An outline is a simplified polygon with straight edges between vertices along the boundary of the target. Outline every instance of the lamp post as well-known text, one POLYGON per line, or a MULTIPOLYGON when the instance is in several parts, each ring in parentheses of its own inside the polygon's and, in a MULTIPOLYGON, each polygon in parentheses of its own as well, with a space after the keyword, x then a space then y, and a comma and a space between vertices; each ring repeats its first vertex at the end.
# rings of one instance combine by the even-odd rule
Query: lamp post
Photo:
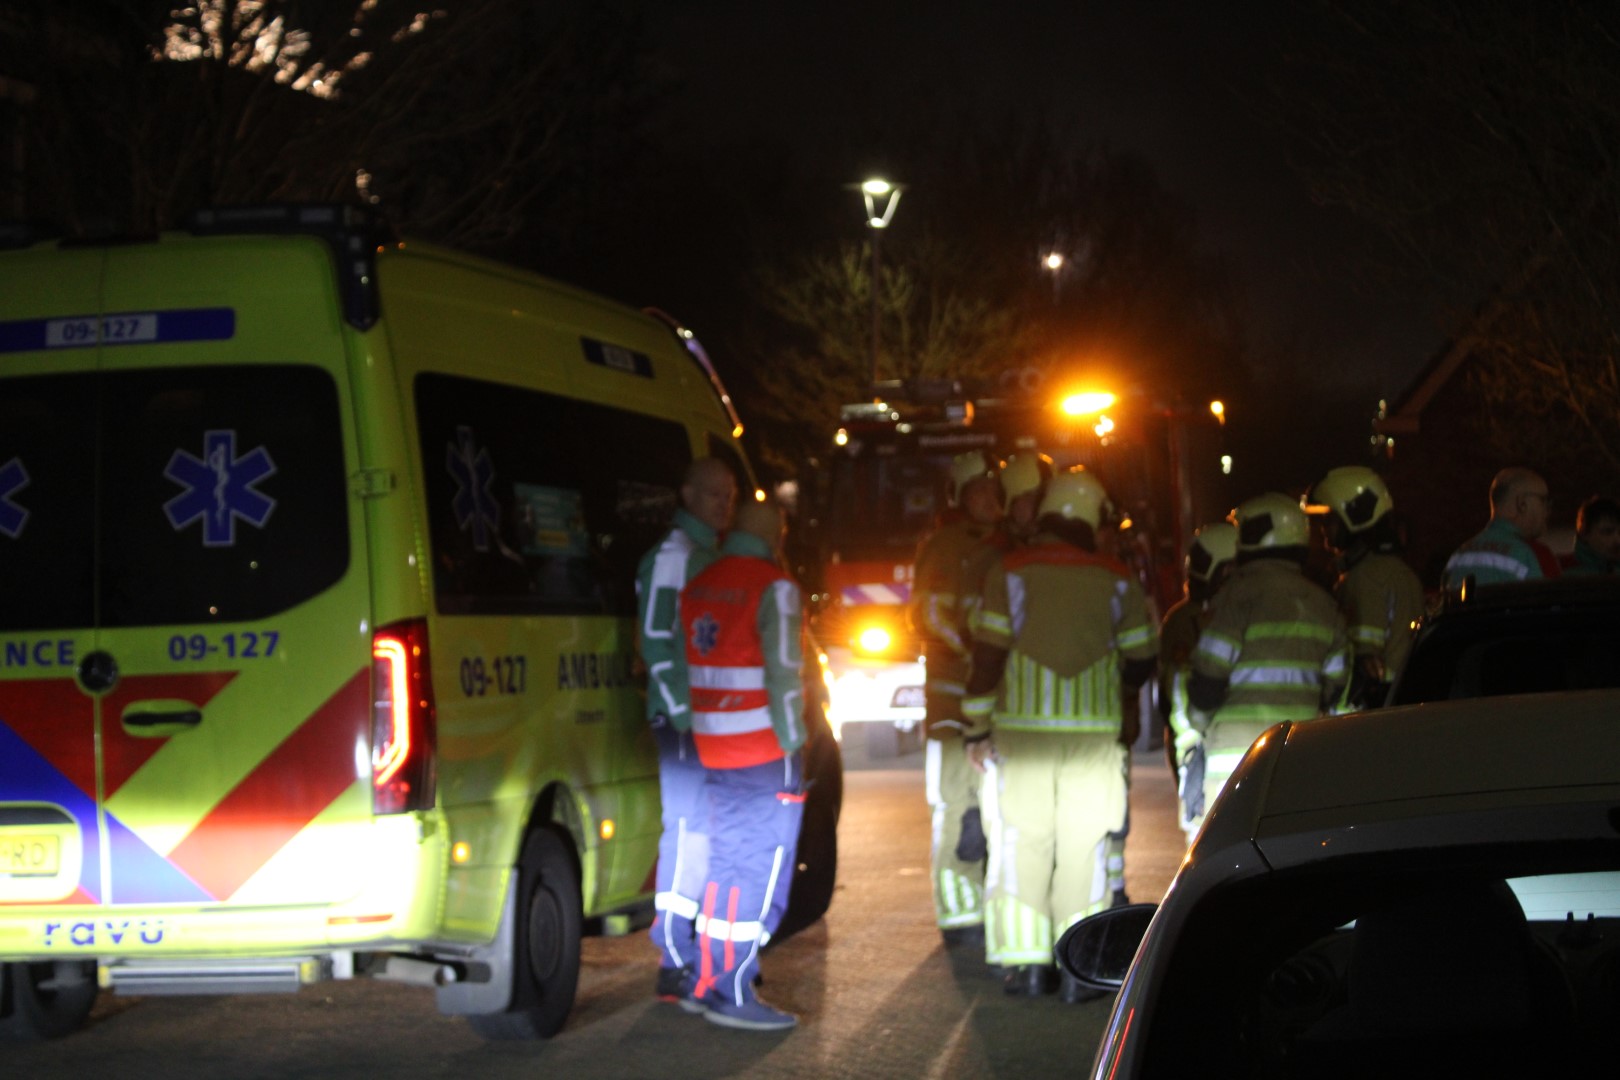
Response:
POLYGON ((1054 306, 1058 305, 1060 301, 1061 278, 1065 267, 1065 256, 1060 252, 1054 250, 1043 253, 1040 259, 1041 266, 1052 275, 1053 298, 1054 306))
POLYGON ((870 231, 871 263, 871 380, 874 390, 879 380, 880 323, 880 277, 881 269, 880 246, 881 237, 894 215, 903 187, 879 178, 870 178, 857 185, 863 196, 866 214, 866 224, 870 231))

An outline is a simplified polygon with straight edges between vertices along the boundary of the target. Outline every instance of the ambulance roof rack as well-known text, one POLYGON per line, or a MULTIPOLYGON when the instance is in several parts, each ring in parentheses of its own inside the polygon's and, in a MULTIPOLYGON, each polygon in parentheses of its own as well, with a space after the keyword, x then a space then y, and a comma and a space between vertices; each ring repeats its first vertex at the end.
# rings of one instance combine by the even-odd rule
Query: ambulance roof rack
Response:
POLYGON ((311 204, 291 203, 216 207, 197 210, 187 220, 186 230, 196 235, 257 234, 305 234, 324 239, 332 253, 342 295, 345 320, 363 332, 375 324, 379 315, 380 302, 375 267, 376 256, 383 246, 398 243, 397 235, 384 218, 368 208, 347 204, 311 204))

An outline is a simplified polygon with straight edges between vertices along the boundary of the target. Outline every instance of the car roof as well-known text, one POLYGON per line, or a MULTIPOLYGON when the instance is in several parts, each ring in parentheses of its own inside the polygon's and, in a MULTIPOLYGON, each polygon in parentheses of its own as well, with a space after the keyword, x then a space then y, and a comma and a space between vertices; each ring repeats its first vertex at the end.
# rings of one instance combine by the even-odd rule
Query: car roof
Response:
POLYGON ((1255 768, 1247 817, 1254 839, 1273 867, 1334 857, 1356 851, 1382 850, 1475 838, 1484 843, 1493 829, 1530 839, 1549 830, 1567 835, 1590 828, 1612 839, 1616 828, 1608 819, 1609 809, 1620 804, 1620 690, 1595 690, 1439 702, 1292 724, 1264 749, 1269 768, 1255 768), (1537 821, 1536 809, 1590 805, 1600 818, 1580 823, 1537 821))
POLYGON ((1460 593, 1453 591, 1446 594, 1439 612, 1429 617, 1429 621, 1441 621, 1470 616, 1522 610, 1544 610, 1556 608, 1620 608, 1620 576, 1580 575, 1548 580, 1475 586, 1460 593))

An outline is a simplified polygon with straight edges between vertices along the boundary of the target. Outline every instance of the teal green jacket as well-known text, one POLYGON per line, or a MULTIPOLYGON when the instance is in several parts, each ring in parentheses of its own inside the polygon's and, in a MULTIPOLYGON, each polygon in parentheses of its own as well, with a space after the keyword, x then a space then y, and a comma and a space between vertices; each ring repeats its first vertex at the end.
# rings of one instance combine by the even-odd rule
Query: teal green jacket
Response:
POLYGON ((1477 586, 1540 579, 1544 577, 1539 560, 1533 548, 1514 526, 1505 521, 1493 520, 1480 533, 1460 547, 1447 563, 1443 575, 1443 586, 1449 589, 1459 587, 1467 576, 1472 575, 1477 586))
POLYGON ((652 722, 663 716, 681 728, 687 727, 689 690, 682 675, 685 669, 677 622, 679 593, 686 583, 719 557, 718 538, 714 530, 683 509, 677 509, 671 531, 640 560, 636 583, 638 607, 637 637, 639 650, 648 672, 647 717, 652 722))

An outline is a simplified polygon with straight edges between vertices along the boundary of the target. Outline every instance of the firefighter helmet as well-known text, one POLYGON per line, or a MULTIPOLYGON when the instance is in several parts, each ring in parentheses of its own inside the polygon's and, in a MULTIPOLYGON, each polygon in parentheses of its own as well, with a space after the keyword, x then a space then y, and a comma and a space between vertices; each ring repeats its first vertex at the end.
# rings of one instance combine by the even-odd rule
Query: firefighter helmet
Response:
POLYGON ((982 450, 972 450, 955 456, 952 461, 950 475, 952 504, 960 506, 964 492, 968 485, 976 480, 983 479, 993 480, 997 478, 997 467, 982 450))
POLYGON ((1271 492, 1247 500, 1233 510, 1228 519, 1237 529, 1237 548, 1239 552, 1248 552, 1306 546, 1309 540, 1309 530, 1307 518, 1297 501, 1281 493, 1271 492))
POLYGON ((1204 525, 1196 530, 1185 560, 1186 575, 1190 580, 1205 584, 1213 582, 1221 568, 1232 561, 1237 554, 1238 532, 1233 525, 1224 522, 1204 525))
POLYGON ((1334 514, 1351 534, 1363 532, 1371 528, 1393 510, 1393 500, 1383 478, 1372 469, 1364 466, 1346 466, 1331 470, 1311 489, 1301 504, 1307 514, 1334 514))
POLYGON ((1050 479, 1054 472, 1052 460, 1044 454, 1034 451, 1021 451, 1009 456, 1003 466, 1001 476, 1005 509, 1009 509, 1013 501, 1022 496, 1039 491, 1050 479))
POLYGON ((1073 521, 1083 522, 1095 529, 1100 527, 1105 517, 1112 514, 1113 506, 1101 482, 1091 473, 1080 466, 1072 470, 1056 474, 1048 483, 1039 508, 1039 518, 1051 514, 1073 521))

